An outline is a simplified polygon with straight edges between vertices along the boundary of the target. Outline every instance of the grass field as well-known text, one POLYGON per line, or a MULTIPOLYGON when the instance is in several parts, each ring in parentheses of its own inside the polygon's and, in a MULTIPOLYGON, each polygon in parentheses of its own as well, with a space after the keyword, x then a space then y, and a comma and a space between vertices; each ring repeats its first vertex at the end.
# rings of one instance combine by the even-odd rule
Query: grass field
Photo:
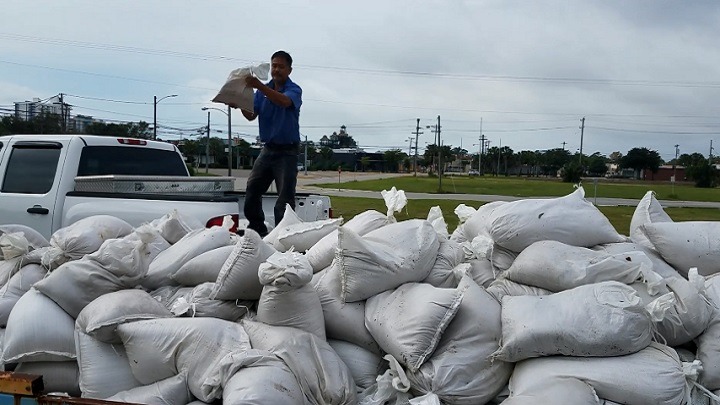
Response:
MULTIPOLYGON (((458 224, 458 219, 453 210, 461 203, 477 208, 484 203, 474 201, 422 199, 413 199, 408 201, 406 209, 399 213, 395 213, 395 217, 399 220, 403 220, 415 218, 426 218, 431 207, 440 206, 451 234, 458 224)), ((332 196, 333 217, 343 217, 346 221, 358 214, 367 210, 372 209, 385 213, 387 209, 382 199, 368 198, 342 197, 332 196)), ((666 208, 665 210, 674 221, 707 220, 720 221, 720 210, 705 208, 666 208)), ((634 211, 635 207, 619 207, 615 206, 609 207, 600 206, 599 209, 609 220, 618 232, 625 235, 629 234, 630 221, 634 211)))
MULTIPOLYGON (((488 177, 447 176, 443 178, 442 193, 478 194, 501 195, 521 197, 558 196, 569 194, 574 190, 572 184, 563 182, 553 179, 544 179, 509 177, 488 177)), ((675 186, 674 192, 671 184, 663 183, 639 182, 616 182, 602 179, 597 182, 597 189, 593 181, 586 181, 583 185, 588 199, 594 198, 596 189, 598 197, 640 199, 649 190, 655 191, 659 199, 720 202, 720 190, 699 188, 684 184, 675 186)), ((438 193, 438 179, 424 176, 416 177, 408 176, 376 180, 346 182, 341 184, 342 189, 379 191, 385 189, 389 189, 393 186, 407 192, 438 193)), ((338 184, 317 184, 321 187, 337 188, 338 184)))

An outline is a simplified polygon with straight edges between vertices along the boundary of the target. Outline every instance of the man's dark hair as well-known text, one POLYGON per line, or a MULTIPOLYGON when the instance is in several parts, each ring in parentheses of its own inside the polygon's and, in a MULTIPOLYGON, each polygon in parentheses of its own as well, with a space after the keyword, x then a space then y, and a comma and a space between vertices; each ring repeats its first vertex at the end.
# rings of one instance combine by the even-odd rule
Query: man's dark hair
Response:
POLYGON ((281 50, 276 52, 272 55, 271 60, 277 58, 275 57, 280 57, 284 59, 288 65, 288 67, 292 67, 292 58, 289 53, 281 50))

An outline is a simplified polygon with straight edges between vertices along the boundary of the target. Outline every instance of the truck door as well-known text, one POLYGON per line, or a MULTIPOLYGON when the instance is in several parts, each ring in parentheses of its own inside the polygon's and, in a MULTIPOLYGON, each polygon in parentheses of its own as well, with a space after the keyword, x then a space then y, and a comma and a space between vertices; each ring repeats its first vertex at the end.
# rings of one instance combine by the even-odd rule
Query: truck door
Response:
POLYGON ((63 142, 33 141, 19 141, 5 146, 4 158, 0 165, 0 173, 4 173, 0 187, 0 222, 27 225, 49 238, 53 228, 53 217, 62 165, 63 142))

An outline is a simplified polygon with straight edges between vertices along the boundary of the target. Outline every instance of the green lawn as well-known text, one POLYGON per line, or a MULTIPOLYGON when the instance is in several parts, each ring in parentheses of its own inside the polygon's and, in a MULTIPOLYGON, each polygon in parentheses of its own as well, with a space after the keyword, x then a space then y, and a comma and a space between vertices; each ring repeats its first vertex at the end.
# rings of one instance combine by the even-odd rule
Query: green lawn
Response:
MULTIPOLYGON (((509 177, 482 177, 448 176, 443 178, 442 185, 442 193, 478 194, 501 195, 521 197, 560 196, 568 194, 574 190, 572 184, 566 183, 553 179, 544 179, 509 177)), ((617 182, 600 179, 597 184, 597 197, 640 199, 646 192, 651 190, 655 191, 659 199, 668 199, 692 201, 703 201, 720 202, 720 190, 714 189, 697 188, 687 184, 677 185, 673 196, 671 184, 664 183, 640 182, 617 182)), ((377 180, 345 182, 340 185, 343 189, 364 190, 378 190, 389 189, 393 186, 407 192, 437 193, 438 189, 438 179, 423 175, 416 178, 409 176, 377 180)), ((596 187, 591 179, 583 184, 586 194, 586 198, 591 199, 595 196, 596 187)), ((338 183, 331 184, 319 184, 316 186, 331 188, 338 188, 338 183)))
MULTIPOLYGON (((399 220, 403 220, 415 218, 426 218, 430 208, 434 206, 440 206, 451 233, 457 227, 458 219, 453 210, 461 203, 477 208, 485 203, 474 201, 422 199, 410 199, 408 203, 406 209, 399 213, 395 213, 395 217, 399 220)), ((358 214, 367 210, 372 209, 385 213, 386 209, 383 199, 368 198, 344 197, 332 196, 333 217, 343 217, 346 221, 358 214)), ((720 221, 720 210, 705 208, 666 208, 666 212, 676 221, 703 220, 720 221)), ((619 233, 628 235, 631 218, 635 209, 634 207, 606 207, 600 206, 600 211, 604 213, 619 233)))

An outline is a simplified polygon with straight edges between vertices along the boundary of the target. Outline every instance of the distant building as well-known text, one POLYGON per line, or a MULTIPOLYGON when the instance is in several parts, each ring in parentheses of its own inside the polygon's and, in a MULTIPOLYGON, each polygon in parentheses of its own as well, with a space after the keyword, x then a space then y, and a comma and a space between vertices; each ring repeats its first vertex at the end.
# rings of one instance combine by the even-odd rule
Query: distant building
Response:
POLYGON ((644 179, 654 181, 671 181, 672 179, 673 173, 675 173, 675 181, 682 181, 686 180, 686 168, 682 166, 675 166, 674 171, 672 165, 660 165, 656 174, 649 170, 645 171, 641 176, 644 175, 644 179))
POLYGON ((62 116, 69 117, 72 106, 66 103, 61 103, 59 96, 55 96, 45 101, 35 97, 32 101, 15 102, 15 118, 22 120, 30 120, 35 118, 42 114, 55 114, 62 116))
POLYGON ((333 149, 346 148, 353 148, 357 146, 356 141, 347 133, 346 126, 342 125, 339 132, 333 132, 333 134, 329 136, 325 135, 320 139, 319 143, 320 147, 329 147, 333 149))
POLYGON ((98 122, 104 122, 101 120, 96 119, 91 116, 81 115, 79 114, 75 116, 70 118, 69 123, 69 131, 76 133, 86 133, 87 128, 93 123, 98 122))

